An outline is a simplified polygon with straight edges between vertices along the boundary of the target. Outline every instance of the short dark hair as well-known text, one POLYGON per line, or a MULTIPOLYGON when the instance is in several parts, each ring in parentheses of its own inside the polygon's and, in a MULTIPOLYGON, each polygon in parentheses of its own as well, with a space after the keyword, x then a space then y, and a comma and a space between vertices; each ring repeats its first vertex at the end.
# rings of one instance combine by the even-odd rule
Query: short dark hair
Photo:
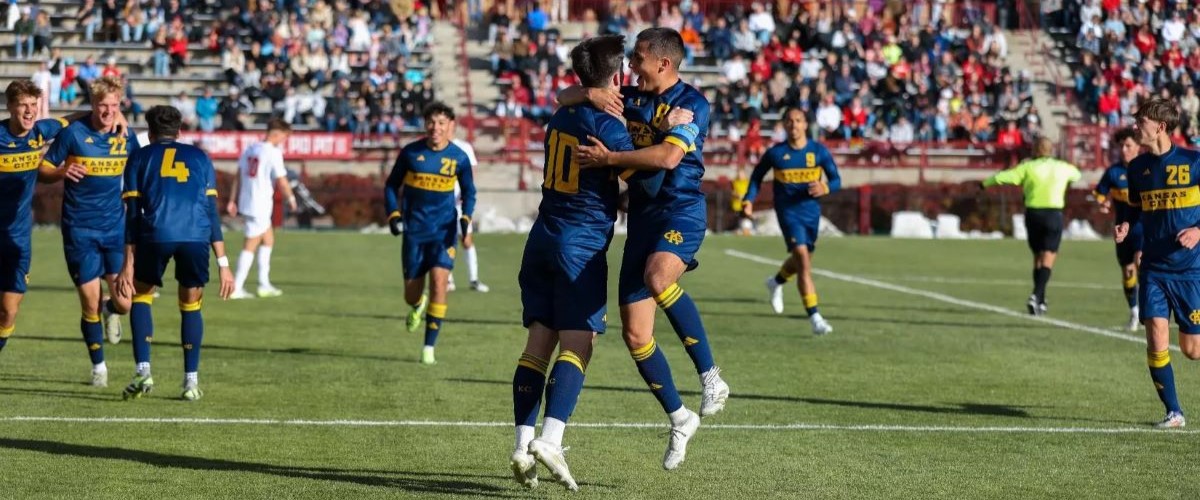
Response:
POLYGON ((267 124, 267 132, 275 131, 290 132, 292 129, 290 124, 285 119, 276 117, 269 120, 267 124))
POLYGON ((585 39, 570 51, 571 68, 578 77, 582 86, 593 88, 605 87, 616 73, 620 70, 623 63, 624 45, 624 35, 604 35, 585 39))
POLYGON ((178 137, 182 124, 182 116, 180 111, 173 106, 157 105, 147 111, 145 116, 148 126, 150 135, 157 138, 168 137, 178 137))
POLYGON ((681 35, 675 29, 663 27, 647 28, 640 32, 637 37, 636 42, 645 42, 651 55, 669 59, 677 71, 685 55, 685 48, 681 35))
POLYGON ((1132 139, 1137 143, 1137 135, 1135 130, 1131 127, 1123 127, 1115 132, 1113 136, 1113 144, 1119 147, 1125 140, 1132 139))
POLYGON ((798 106, 793 105, 786 108, 780 118, 786 118, 790 113, 794 111, 799 113, 802 118, 807 122, 808 118, 806 111, 802 108, 798 106))
POLYGON ((6 102, 11 103, 16 103, 21 97, 29 97, 42 98, 42 93, 41 88, 28 79, 19 79, 11 82, 7 87, 5 91, 6 102))
POLYGON ((1166 132, 1169 134, 1178 126, 1180 118, 1180 114, 1178 106, 1172 101, 1159 97, 1154 97, 1140 105, 1136 118, 1143 118, 1164 123, 1166 132))
POLYGON ((429 104, 423 109, 422 116, 424 120, 428 121, 439 114, 445 116, 450 120, 455 120, 455 114, 452 108, 440 101, 434 101, 429 104))

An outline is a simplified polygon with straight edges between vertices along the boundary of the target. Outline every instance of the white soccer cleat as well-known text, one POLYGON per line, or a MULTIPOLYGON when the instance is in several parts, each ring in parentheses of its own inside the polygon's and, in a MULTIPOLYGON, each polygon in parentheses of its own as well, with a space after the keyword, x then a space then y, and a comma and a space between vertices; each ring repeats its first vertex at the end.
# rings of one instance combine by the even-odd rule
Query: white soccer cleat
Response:
POLYGON ((701 376, 702 388, 702 400, 700 410, 700 417, 706 417, 711 416, 723 410, 729 395, 729 387, 720 376, 720 367, 714 367, 701 376))
POLYGON ((447 292, 452 292, 456 291, 456 285, 452 277, 448 280, 447 285, 447 292))
POLYGON ((251 299, 255 297, 253 294, 251 294, 243 289, 238 289, 231 293, 229 298, 233 300, 251 299))
POLYGON ((765 283, 766 288, 767 288, 769 301, 773 310, 777 314, 782 314, 784 310, 783 285, 776 282, 774 277, 768 277, 765 283))
POLYGON ((561 484, 569 491, 578 491, 578 486, 572 476, 566 463, 564 451, 562 447, 548 442, 541 439, 535 439, 529 445, 529 450, 532 455, 550 471, 555 480, 561 484))
POLYGON ((278 297, 282 295, 283 291, 273 286, 267 285, 269 286, 262 286, 258 287, 257 292, 257 296, 261 298, 265 298, 278 297))
POLYGON ((107 370, 99 371, 93 370, 91 374, 92 375, 91 382, 91 387, 104 388, 108 386, 108 374, 107 370))
POLYGON ((812 325, 813 334, 817 336, 825 335, 833 332, 833 327, 823 318, 813 318, 812 325))
POLYGON ((430 346, 423 346, 422 353, 420 359, 420 363, 426 365, 431 365, 436 364, 436 359, 434 353, 434 347, 430 346))
POLYGON ((511 458, 510 464, 516 481, 529 489, 534 489, 538 486, 538 482, 536 466, 536 459, 531 454, 521 451, 515 451, 511 458))
POLYGON ((1140 320, 1139 307, 1135 306, 1131 308, 1129 321, 1128 328, 1129 331, 1136 331, 1140 330, 1142 325, 1140 320))
POLYGON ((122 337, 122 326, 119 313, 109 312, 106 307, 102 307, 104 310, 101 314, 106 339, 111 344, 119 344, 122 337))
POLYGON ((185 382, 181 396, 181 399, 188 401, 197 401, 203 397, 203 392, 199 387, 197 382, 189 383, 185 382))
POLYGON ((485 284, 479 281, 472 281, 471 284, 471 289, 476 292, 485 293, 489 292, 490 288, 485 284))
POLYGON ((1186 420, 1184 416, 1181 412, 1176 412, 1172 411, 1167 413, 1162 421, 1155 424, 1156 428, 1164 429, 1177 428, 1181 428, 1186 426, 1186 420))
POLYGON ((663 461, 663 466, 665 470, 674 470, 685 460, 687 444, 697 431, 700 424, 700 416, 688 409, 688 416, 684 423, 678 426, 672 425, 670 432, 668 447, 665 453, 663 461))

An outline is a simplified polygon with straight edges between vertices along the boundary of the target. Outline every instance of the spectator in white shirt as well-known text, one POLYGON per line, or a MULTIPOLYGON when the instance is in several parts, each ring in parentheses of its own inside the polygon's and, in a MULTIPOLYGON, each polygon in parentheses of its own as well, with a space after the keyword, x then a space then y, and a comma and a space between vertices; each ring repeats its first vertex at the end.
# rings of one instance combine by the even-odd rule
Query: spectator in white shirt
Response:
POLYGON ((905 116, 900 116, 897 121, 890 129, 888 138, 891 143, 898 148, 902 148, 913 142, 914 138, 914 131, 912 126, 905 116))
POLYGON ((836 105, 833 94, 827 94, 824 101, 817 111, 816 118, 817 125, 823 131, 825 138, 838 138, 837 133, 841 125, 843 114, 839 106, 836 105))
POLYGON ((734 52, 732 58, 721 64, 721 71, 726 80, 735 85, 739 85, 744 83, 748 76, 748 69, 740 53, 734 52))
POLYGON ((754 33, 750 28, 747 19, 742 19, 739 23, 738 29, 733 32, 732 44, 736 52, 751 53, 758 51, 759 43, 754 33))
POLYGON ((1186 31, 1186 26, 1181 17, 1180 11, 1176 10, 1170 19, 1163 23, 1161 32, 1161 36, 1163 40, 1163 46, 1169 46, 1173 43, 1177 43, 1181 41, 1186 31))
POLYGON ((751 6, 751 13, 748 19, 748 27, 756 36, 760 44, 765 45, 776 30, 776 26, 774 18, 771 13, 767 11, 762 4, 758 2, 754 2, 751 6))

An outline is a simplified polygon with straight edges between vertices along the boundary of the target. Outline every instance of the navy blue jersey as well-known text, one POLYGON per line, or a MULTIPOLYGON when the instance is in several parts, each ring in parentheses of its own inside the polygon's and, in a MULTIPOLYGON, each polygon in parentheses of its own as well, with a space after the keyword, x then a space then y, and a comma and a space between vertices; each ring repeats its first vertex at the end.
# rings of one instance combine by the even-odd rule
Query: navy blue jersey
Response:
POLYGON ((619 188, 614 171, 607 168, 581 170, 574 157, 579 146, 589 144, 589 136, 597 139, 612 151, 633 151, 633 143, 623 124, 617 119, 589 105, 576 105, 558 109, 547 126, 545 145, 546 154, 542 195, 537 221, 530 236, 544 242, 553 242, 557 247, 574 246, 599 249, 607 245, 616 216, 619 188))
POLYGON ((136 213, 130 214, 132 243, 211 242, 213 237, 212 213, 217 192, 214 166, 206 153, 194 146, 173 141, 159 141, 141 149, 130 155, 124 174, 124 199, 137 198, 136 213))
POLYGON ((1119 220, 1124 220, 1128 218, 1127 212, 1130 208, 1129 199, 1129 182, 1127 176, 1127 167, 1122 163, 1118 162, 1113 164, 1106 169, 1093 191, 1100 201, 1107 199, 1112 201, 1111 205, 1115 216, 1119 220))
POLYGON ((71 123, 61 132, 45 155, 44 161, 56 167, 74 162, 83 165, 88 173, 80 182, 66 182, 63 196, 62 225, 69 228, 83 228, 102 231, 122 228, 124 221, 123 209, 121 201, 122 179, 128 155, 137 150, 139 146, 136 135, 129 129, 125 136, 95 131, 87 119, 71 123))
POLYGON ((663 211, 694 210, 703 215, 705 208, 705 197, 700 188, 704 173, 703 156, 703 147, 709 127, 710 109, 709 103, 701 92, 680 80, 665 92, 658 95, 639 91, 636 87, 622 87, 621 92, 624 97, 624 116, 635 147, 642 148, 665 142, 678 146, 686 152, 677 168, 665 172, 661 188, 653 198, 637 190, 630 192, 630 213, 641 213, 663 211), (692 123, 677 126, 665 132, 658 127, 674 106, 693 111, 692 123))
POLYGON ((1200 225, 1200 151, 1174 146, 1162 156, 1145 153, 1134 159, 1128 167, 1128 195, 1130 208, 1118 222, 1143 223, 1143 243, 1142 270, 1191 277, 1200 276, 1200 247, 1189 250, 1180 245, 1176 237, 1182 230, 1200 225))
POLYGON ((389 214, 403 216, 406 238, 425 239, 440 239, 447 230, 455 230, 457 217, 454 186, 457 181, 461 189, 463 216, 470 218, 473 214, 476 190, 473 183, 471 159, 464 150, 452 143, 440 150, 433 150, 424 138, 407 145, 402 149, 386 182, 385 195, 385 207, 389 214), (398 201, 397 193, 402 187, 402 192, 398 201))
POLYGON ((58 119, 45 119, 35 122, 33 129, 20 136, 14 135, 9 128, 10 120, 5 120, 0 127, 0 234, 12 237, 28 237, 32 227, 31 201, 35 188, 43 148, 47 141, 54 139, 68 123, 58 119))
POLYGON ((765 152, 751 175, 749 185, 743 201, 752 203, 758 194, 762 182, 768 172, 774 170, 773 194, 776 210, 783 210, 815 200, 808 190, 812 183, 825 182, 829 192, 838 191, 841 183, 839 174, 832 156, 825 146, 817 142, 809 140, 803 148, 795 149, 786 141, 774 145, 765 152))

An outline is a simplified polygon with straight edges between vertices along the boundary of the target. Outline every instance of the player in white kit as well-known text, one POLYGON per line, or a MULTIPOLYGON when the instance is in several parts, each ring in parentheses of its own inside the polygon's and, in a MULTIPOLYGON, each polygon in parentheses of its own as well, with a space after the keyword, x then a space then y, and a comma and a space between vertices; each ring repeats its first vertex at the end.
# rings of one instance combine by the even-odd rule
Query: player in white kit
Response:
POLYGON ((268 124, 266 140, 253 144, 243 152, 238 161, 238 175, 235 179, 227 211, 232 216, 241 216, 245 224, 245 241, 237 263, 235 278, 235 289, 230 299, 243 299, 253 297, 244 289, 257 249, 259 266, 257 296, 262 297, 273 297, 281 295, 282 291, 272 285, 269 278, 271 256, 274 243, 272 220, 275 190, 280 189, 284 193, 290 210, 295 211, 297 206, 295 197, 288 182, 283 160, 282 149, 291 131, 290 124, 280 119, 272 119, 268 124))
MULTIPOLYGON (((477 251, 473 242, 472 231, 472 224, 467 224, 467 230, 460 236, 465 255, 471 289, 485 294, 490 288, 479 280, 477 251)), ((453 139, 452 143, 462 149, 470 159, 472 165, 478 165, 474 149, 467 141, 460 139, 453 139)), ((456 199, 455 207, 461 219, 461 193, 457 182, 454 187, 456 199)), ((451 273, 447 286, 447 291, 454 291, 456 287, 451 273)))

